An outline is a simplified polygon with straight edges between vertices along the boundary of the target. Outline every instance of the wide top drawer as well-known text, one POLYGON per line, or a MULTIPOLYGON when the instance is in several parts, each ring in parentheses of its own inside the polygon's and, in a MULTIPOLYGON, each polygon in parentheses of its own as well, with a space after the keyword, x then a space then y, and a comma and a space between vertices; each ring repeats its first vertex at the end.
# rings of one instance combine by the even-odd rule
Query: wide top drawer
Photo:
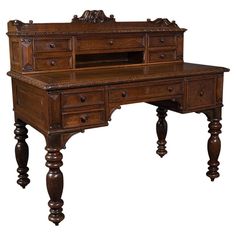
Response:
POLYGON ((126 49, 128 50, 132 48, 144 48, 144 36, 142 35, 138 35, 120 36, 114 35, 116 36, 110 35, 112 36, 108 35, 101 37, 101 36, 90 38, 78 38, 76 44, 76 51, 80 53, 82 52, 80 51, 89 51, 94 50, 92 51, 105 50, 122 49, 126 49))
POLYGON ((34 49, 33 47, 34 52, 48 52, 65 51, 71 51, 72 49, 72 45, 71 38, 62 38, 58 39, 52 38, 47 38, 45 39, 35 39, 34 42, 34 49))

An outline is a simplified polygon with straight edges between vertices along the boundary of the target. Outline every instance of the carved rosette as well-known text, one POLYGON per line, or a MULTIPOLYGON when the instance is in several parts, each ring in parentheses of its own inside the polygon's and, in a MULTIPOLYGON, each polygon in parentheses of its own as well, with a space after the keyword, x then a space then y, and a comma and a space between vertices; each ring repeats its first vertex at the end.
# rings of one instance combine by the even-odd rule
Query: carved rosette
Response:
POLYGON ((113 15, 110 15, 110 17, 107 17, 102 10, 95 10, 89 11, 91 10, 86 10, 81 17, 78 17, 76 14, 74 17, 73 16, 72 23, 79 23, 77 22, 86 23, 98 23, 111 22, 115 22, 115 19, 113 15))

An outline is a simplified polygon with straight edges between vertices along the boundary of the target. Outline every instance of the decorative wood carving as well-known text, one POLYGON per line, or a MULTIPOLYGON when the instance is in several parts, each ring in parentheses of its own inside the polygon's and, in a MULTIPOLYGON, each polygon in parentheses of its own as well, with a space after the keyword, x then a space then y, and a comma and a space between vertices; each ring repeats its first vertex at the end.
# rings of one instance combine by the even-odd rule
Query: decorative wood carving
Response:
POLYGON ((26 127, 25 128, 26 124, 20 120, 16 120, 15 124, 16 128, 14 132, 15 134, 15 138, 18 141, 15 147, 15 151, 16 159, 18 165, 17 172, 19 173, 17 183, 24 188, 30 183, 30 180, 27 173, 29 169, 27 166, 28 158, 28 146, 26 142, 25 141, 26 138, 28 138, 28 134, 27 136, 28 131, 26 127))
POLYGON ((158 138, 157 145, 158 143, 158 148, 156 152, 160 157, 162 157, 166 154, 167 154, 166 146, 165 146, 167 142, 166 143, 167 127, 167 123, 165 119, 165 118, 167 115, 167 109, 165 109, 161 107, 157 108, 157 115, 159 118, 159 119, 156 125, 156 130, 158 138))
POLYGON ((149 20, 147 21, 153 23, 154 23, 156 27, 157 26, 161 28, 163 28, 163 30, 168 30, 166 29, 173 30, 181 30, 181 28, 177 25, 175 21, 170 22, 167 18, 157 18, 157 19, 153 21, 149 20))
POLYGON ((102 10, 95 10, 89 11, 91 10, 86 10, 81 17, 78 17, 76 14, 74 17, 73 16, 72 23, 76 23, 80 22, 85 23, 98 23, 111 22, 115 22, 115 20, 114 15, 110 15, 110 17, 107 17, 102 10))

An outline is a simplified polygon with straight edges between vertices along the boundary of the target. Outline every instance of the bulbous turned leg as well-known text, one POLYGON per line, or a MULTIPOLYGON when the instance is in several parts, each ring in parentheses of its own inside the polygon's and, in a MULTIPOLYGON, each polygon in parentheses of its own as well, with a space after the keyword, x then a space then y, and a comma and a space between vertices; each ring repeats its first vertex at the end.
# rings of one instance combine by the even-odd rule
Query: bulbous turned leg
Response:
POLYGON ((17 172, 19 173, 17 183, 24 188, 30 183, 30 180, 27 173, 29 169, 27 166, 28 160, 28 155, 29 151, 28 150, 28 146, 25 140, 29 136, 27 135, 28 131, 26 127, 25 128, 26 124, 22 121, 20 120, 16 120, 15 124, 14 124, 16 128, 15 127, 14 135, 15 133, 15 138, 17 141, 17 143, 15 147, 15 152, 16 160, 18 165, 17 172))
POLYGON ((221 132, 221 128, 222 126, 219 120, 220 119, 214 119, 210 121, 209 126, 209 132, 211 135, 208 141, 208 151, 210 159, 208 162, 209 167, 207 168, 209 169, 207 173, 205 174, 212 180, 210 181, 214 181, 214 179, 220 176, 219 172, 218 171, 218 167, 220 163, 219 163, 218 159, 221 147, 221 142, 219 136, 219 135, 221 132))
POLYGON ((61 171, 60 172, 60 168, 63 164, 62 161, 62 157, 63 157, 60 151, 60 149, 47 146, 46 148, 47 152, 46 157, 46 165, 49 169, 46 179, 47 184, 47 188, 50 198, 50 202, 49 200, 48 204, 50 208, 50 213, 48 219, 54 223, 56 225, 57 225, 64 219, 64 215, 62 212, 63 201, 61 198, 63 190, 63 175, 61 171))
POLYGON ((166 146, 165 146, 167 142, 166 143, 167 127, 167 123, 165 119, 165 118, 167 115, 167 109, 165 109, 161 107, 160 106, 157 110, 157 116, 159 117, 158 121, 156 125, 156 130, 158 138, 157 145, 158 143, 158 148, 156 152, 160 157, 162 157, 166 154, 167 154, 166 146))

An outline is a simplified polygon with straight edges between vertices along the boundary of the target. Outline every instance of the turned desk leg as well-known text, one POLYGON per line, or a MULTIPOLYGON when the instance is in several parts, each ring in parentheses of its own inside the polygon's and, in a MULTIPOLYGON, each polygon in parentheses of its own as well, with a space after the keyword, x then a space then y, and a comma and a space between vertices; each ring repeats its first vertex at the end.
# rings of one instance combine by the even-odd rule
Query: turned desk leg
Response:
POLYGON ((14 129, 15 138, 17 141, 17 143, 15 147, 15 152, 16 160, 18 165, 17 172, 19 173, 17 183, 24 188, 30 183, 30 180, 27 173, 29 169, 27 166, 28 160, 28 155, 29 151, 28 150, 28 146, 25 140, 29 136, 27 135, 28 131, 26 127, 25 128, 26 124, 22 121, 20 120, 16 120, 15 124, 14 124, 16 128, 14 129))
POLYGON ((208 141, 208 151, 210 159, 208 162, 209 167, 208 168, 207 176, 212 180, 210 181, 214 181, 214 179, 220 176, 219 172, 218 171, 218 167, 220 163, 219 163, 218 159, 220 152, 221 146, 221 142, 219 136, 219 135, 221 132, 221 128, 222 126, 219 120, 220 119, 214 119, 210 121, 209 128, 209 132, 211 135, 208 141))
POLYGON ((220 122, 221 118, 221 108, 216 108, 218 109, 214 109, 207 111, 204 112, 206 115, 208 119, 209 123, 209 129, 210 137, 208 141, 208 152, 210 160, 208 162, 208 166, 209 164, 208 170, 206 174, 213 182, 215 178, 216 178, 220 176, 218 169, 219 163, 218 159, 220 152, 221 146, 221 142, 219 136, 221 132, 221 128, 222 126, 220 122))
POLYGON ((156 152, 160 157, 162 157, 166 154, 167 154, 166 146, 165 146, 167 142, 166 143, 167 127, 167 123, 165 119, 165 118, 167 115, 167 109, 165 109, 160 107, 158 108, 157 109, 157 115, 159 119, 156 125, 156 130, 158 138, 157 145, 158 143, 158 148, 156 152))
POLYGON ((61 198, 63 190, 63 175, 60 169, 60 168, 63 164, 62 159, 63 157, 61 151, 60 153, 60 148, 58 148, 54 146, 50 146, 50 144, 47 144, 46 151, 47 149, 46 160, 46 165, 49 169, 46 179, 47 184, 47 188, 50 198, 48 204, 50 208, 50 213, 48 219, 54 223, 56 225, 58 225, 64 218, 64 214, 62 213, 63 209, 62 208, 63 204, 64 204, 62 199, 61 198))

